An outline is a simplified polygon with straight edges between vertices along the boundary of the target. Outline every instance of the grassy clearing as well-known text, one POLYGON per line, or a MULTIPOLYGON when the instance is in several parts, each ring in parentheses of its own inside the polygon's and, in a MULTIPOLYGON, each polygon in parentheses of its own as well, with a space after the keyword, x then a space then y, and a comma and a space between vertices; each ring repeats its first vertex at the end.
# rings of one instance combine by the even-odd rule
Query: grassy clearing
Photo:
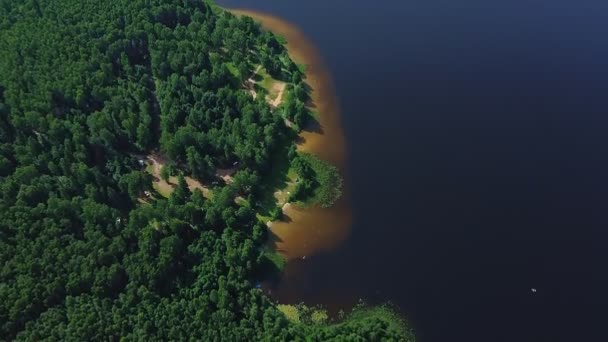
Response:
POLYGON ((281 91, 285 86, 285 82, 280 81, 275 79, 269 74, 265 68, 261 67, 253 78, 260 87, 264 89, 268 101, 271 102, 275 100, 278 96, 281 91))
POLYGON ((283 207, 283 205, 289 202, 290 195, 295 191, 297 183, 298 175, 296 170, 292 167, 290 167, 287 173, 287 177, 285 185, 282 189, 278 190, 273 194, 276 199, 278 207, 283 207))
POLYGON ((173 191, 173 187, 169 183, 164 181, 155 175, 154 166, 150 164, 146 167, 145 171, 150 174, 154 176, 154 178, 152 184, 153 188, 157 193, 163 197, 168 198, 169 198, 171 194, 173 191))
POLYGON ((273 166, 261 175, 260 184, 261 193, 257 194, 258 202, 256 206, 259 216, 265 220, 264 222, 273 221, 272 217, 277 215, 271 215, 279 206, 275 193, 286 188, 293 180, 289 179, 290 171, 289 149, 292 144, 294 137, 288 136, 284 136, 276 144, 277 148, 273 153, 269 165, 273 166))
POLYGON ((272 86, 275 81, 268 73, 265 68, 263 68, 263 67, 259 69, 254 78, 257 82, 259 84, 265 89, 268 91, 272 88, 272 86))
POLYGON ((237 68, 234 64, 235 63, 230 62, 225 64, 229 72, 236 78, 240 78, 240 76, 239 72, 237 68))
MULTIPOLYGON (((160 174, 160 170, 164 165, 152 157, 152 160, 148 159, 148 164, 145 169, 145 171, 153 176, 152 186, 157 194, 168 199, 178 183, 178 178, 174 176, 169 177, 167 181, 163 180, 160 174)), ((211 190, 203 185, 192 177, 186 176, 185 178, 191 192, 196 189, 200 190, 206 198, 211 198, 213 195, 211 190)))

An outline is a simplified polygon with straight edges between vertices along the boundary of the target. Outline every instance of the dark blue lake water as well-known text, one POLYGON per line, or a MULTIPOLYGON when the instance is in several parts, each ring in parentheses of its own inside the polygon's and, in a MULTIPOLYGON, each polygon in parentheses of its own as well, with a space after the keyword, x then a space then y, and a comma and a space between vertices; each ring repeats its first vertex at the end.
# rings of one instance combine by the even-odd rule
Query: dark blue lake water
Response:
POLYGON ((467 0, 386 1, 332 0, 285 1, 273 0, 221 0, 221 6, 251 8, 275 14, 300 26, 318 46, 334 76, 347 140, 354 223, 352 234, 339 248, 299 264, 298 275, 285 280, 287 288, 308 304, 349 305, 364 297, 370 303, 394 302, 413 324, 420 341, 608 341, 608 71, 608 1, 566 0, 487 1, 467 0))

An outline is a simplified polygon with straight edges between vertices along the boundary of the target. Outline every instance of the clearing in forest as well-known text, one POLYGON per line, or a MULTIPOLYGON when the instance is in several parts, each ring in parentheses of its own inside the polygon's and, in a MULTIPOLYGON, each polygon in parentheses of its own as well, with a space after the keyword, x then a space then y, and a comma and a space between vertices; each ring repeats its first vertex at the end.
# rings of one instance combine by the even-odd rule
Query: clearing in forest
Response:
POLYGON ((288 171, 286 182, 284 187, 274 192, 274 196, 277 201, 277 205, 282 208, 286 204, 288 203, 291 195, 295 190, 298 179, 297 173, 294 169, 290 167, 288 171))
MULTIPOLYGON (((145 161, 147 165, 146 170, 149 173, 153 176, 153 186, 156 191, 164 197, 168 198, 174 190, 177 185, 178 181, 177 177, 173 176, 169 177, 168 181, 163 180, 160 174, 161 168, 165 165, 167 161, 162 155, 156 153, 147 156, 145 161)), ((185 178, 190 190, 193 191, 197 189, 201 190, 203 194, 206 198, 210 198, 211 194, 211 190, 210 189, 191 177, 187 176, 185 178)))
POLYGON ((261 66, 257 66, 256 69, 251 77, 245 81, 245 87, 247 88, 254 98, 256 98, 259 90, 263 89, 266 94, 266 100, 273 109, 277 108, 282 102, 287 83, 275 79, 269 75, 265 68, 261 66))

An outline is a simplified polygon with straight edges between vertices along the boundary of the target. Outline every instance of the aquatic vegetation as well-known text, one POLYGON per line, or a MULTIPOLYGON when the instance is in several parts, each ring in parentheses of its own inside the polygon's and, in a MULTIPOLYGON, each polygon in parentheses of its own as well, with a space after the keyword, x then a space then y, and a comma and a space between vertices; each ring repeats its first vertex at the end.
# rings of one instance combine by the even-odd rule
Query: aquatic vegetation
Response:
POLYGON ((297 306, 291 305, 279 304, 278 306, 277 304, 277 309, 284 314, 286 318, 292 322, 296 323, 300 323, 300 314, 299 310, 297 306))

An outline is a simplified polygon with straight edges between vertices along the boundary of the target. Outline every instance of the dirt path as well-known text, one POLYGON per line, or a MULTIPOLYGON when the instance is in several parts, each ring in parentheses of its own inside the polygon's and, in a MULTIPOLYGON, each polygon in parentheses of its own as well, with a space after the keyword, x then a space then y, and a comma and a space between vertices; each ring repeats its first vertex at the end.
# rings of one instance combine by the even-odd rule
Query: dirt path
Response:
POLYGON ((270 103, 273 108, 277 108, 282 102, 283 95, 286 88, 286 83, 281 83, 283 82, 279 83, 278 87, 280 87, 279 92, 276 98, 270 103))
MULTIPOLYGON (((267 89, 270 94, 266 97, 268 104, 275 110, 282 102, 283 97, 286 87, 286 83, 281 81, 275 80, 273 78, 272 86, 268 89, 267 89), (277 93, 276 97, 272 98, 272 94, 277 93)), ((255 89, 256 85, 260 86, 260 82, 258 82, 254 79, 263 66, 258 65, 255 70, 252 74, 248 79, 244 81, 244 86, 254 98, 257 98, 257 92, 255 89)))
POLYGON ((255 89, 255 85, 258 83, 254 80, 254 78, 257 74, 261 68, 261 65, 258 65, 254 72, 252 74, 244 83, 245 87, 247 88, 255 100, 257 96, 257 93, 255 89))
POLYGON ((238 165, 237 167, 236 165, 232 167, 227 169, 219 169, 219 167, 216 171, 216 176, 223 179, 226 183, 232 183, 234 174, 238 169, 238 165))
MULTIPOLYGON (((161 155, 156 153, 147 156, 148 165, 151 166, 151 173, 154 178, 153 183, 157 191, 164 197, 169 197, 178 183, 178 178, 173 176, 169 178, 168 182, 162 179, 160 173, 162 166, 166 164, 166 159, 161 155)), ((190 177, 186 176, 185 179, 190 190, 199 189, 207 199, 211 196, 211 192, 209 188, 206 187, 198 181, 190 177)))

